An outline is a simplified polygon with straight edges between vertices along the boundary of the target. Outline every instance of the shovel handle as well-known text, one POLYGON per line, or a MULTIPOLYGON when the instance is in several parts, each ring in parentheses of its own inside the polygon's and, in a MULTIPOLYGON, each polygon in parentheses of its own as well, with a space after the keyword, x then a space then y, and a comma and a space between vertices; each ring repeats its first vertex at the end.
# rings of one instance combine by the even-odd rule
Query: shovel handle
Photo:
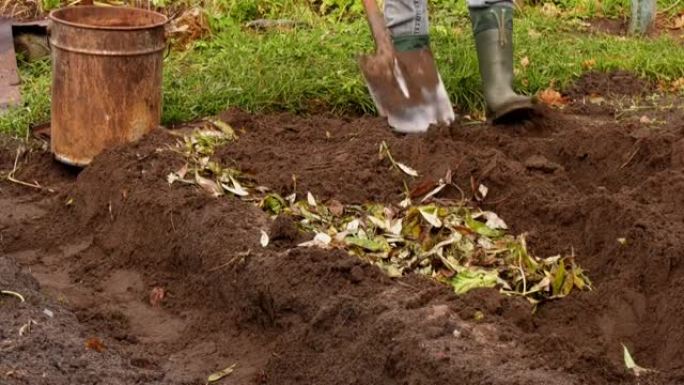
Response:
POLYGON ((392 50, 392 44, 389 32, 386 26, 384 18, 377 4, 376 0, 363 0, 363 4, 367 15, 367 19, 373 35, 376 46, 379 51, 386 51, 388 52, 392 50))

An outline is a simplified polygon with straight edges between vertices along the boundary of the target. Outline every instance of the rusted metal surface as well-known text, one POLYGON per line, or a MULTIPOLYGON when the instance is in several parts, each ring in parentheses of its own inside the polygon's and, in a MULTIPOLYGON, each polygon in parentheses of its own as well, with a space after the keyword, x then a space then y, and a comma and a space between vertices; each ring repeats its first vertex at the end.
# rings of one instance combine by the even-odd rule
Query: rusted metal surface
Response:
POLYGON ((163 53, 166 48, 164 26, 168 19, 164 15, 141 9, 122 7, 79 6, 52 11, 50 15, 50 43, 52 50, 53 73, 52 85, 51 136, 51 149, 58 160, 71 165, 84 166, 105 149, 123 143, 135 141, 160 125, 162 101, 162 69, 163 53))
POLYGON ((397 131, 406 133, 426 131, 430 124, 443 123, 451 123, 455 118, 454 110, 437 69, 432 53, 429 49, 423 49, 397 53, 392 43, 382 15, 375 0, 364 0, 364 5, 376 45, 376 54, 360 56, 359 64, 369 90, 380 115, 388 118, 389 125, 397 131))
POLYGON ((17 67, 13 41, 12 28, 12 24, 10 19, 0 17, 0 114, 10 107, 15 106, 21 103, 20 80, 17 67))

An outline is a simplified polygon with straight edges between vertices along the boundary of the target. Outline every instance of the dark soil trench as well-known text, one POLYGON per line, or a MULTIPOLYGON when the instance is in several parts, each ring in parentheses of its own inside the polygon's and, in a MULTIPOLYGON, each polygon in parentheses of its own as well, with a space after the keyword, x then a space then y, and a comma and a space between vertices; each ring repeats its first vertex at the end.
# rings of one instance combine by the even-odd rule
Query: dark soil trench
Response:
MULTIPOLYGON (((300 195, 309 191, 322 201, 333 199, 346 203, 401 201, 404 175, 388 169, 387 161, 378 159, 378 146, 385 140, 396 158, 412 166, 425 178, 442 178, 449 168, 468 194, 471 177, 490 188, 482 206, 499 214, 518 233, 528 232, 528 246, 543 257, 573 251, 595 285, 592 292, 573 292, 569 297, 541 305, 535 314, 524 299, 501 296, 496 290, 478 290, 461 297, 422 276, 388 279, 377 269, 341 251, 296 248, 296 242, 271 227, 271 219, 251 203, 228 197, 213 198, 195 187, 166 183, 166 175, 182 166, 184 160, 170 148, 177 137, 159 129, 140 142, 108 151, 79 173, 53 162, 51 155, 36 149, 20 157, 17 178, 46 187, 41 190, 0 181, 0 289, 23 293, 25 304, 10 295, 0 296, 0 384, 203 384, 211 373, 235 364, 235 370, 219 384, 674 384, 684 382, 684 194, 684 132, 682 108, 658 111, 653 124, 640 123, 638 115, 615 121, 613 112, 572 107, 565 112, 549 112, 528 123, 504 127, 458 124, 417 136, 392 135, 380 118, 298 117, 286 114, 256 116, 232 110, 222 116, 241 135, 236 142, 222 147, 216 156, 284 195, 291 193, 294 173, 300 195), (639 365, 658 370, 638 379, 625 369, 622 344, 627 346, 639 365), (150 306, 150 292, 160 286, 167 294, 159 307, 150 306), (261 229, 270 231, 273 243, 265 249, 258 244, 261 229), (93 349, 92 338, 100 339, 105 348, 93 349), (30 331, 19 329, 32 320, 30 331)), ((0 154, 0 171, 13 168, 16 144, 6 141, 0 154)))

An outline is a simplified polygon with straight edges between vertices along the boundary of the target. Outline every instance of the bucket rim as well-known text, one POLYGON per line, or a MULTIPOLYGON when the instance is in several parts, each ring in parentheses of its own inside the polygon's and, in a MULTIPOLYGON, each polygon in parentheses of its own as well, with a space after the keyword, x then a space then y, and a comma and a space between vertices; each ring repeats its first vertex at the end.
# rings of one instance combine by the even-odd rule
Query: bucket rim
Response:
POLYGON ((68 6, 53 10, 48 15, 48 19, 52 22, 73 27, 97 30, 109 30, 130 31, 151 29, 165 26, 170 20, 167 16, 158 12, 129 6, 103 6, 89 5, 87 6, 68 6), (79 23, 65 20, 59 17, 59 13, 60 13, 68 9, 76 9, 74 8, 85 9, 122 9, 131 10, 138 12, 145 13, 161 17, 162 21, 142 26, 100 26, 96 25, 79 23))

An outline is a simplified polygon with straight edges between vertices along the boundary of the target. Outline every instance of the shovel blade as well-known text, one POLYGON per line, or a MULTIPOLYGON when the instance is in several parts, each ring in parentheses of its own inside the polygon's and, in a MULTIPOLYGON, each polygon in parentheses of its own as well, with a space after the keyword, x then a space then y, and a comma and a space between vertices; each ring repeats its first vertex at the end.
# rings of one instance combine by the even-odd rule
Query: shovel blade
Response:
POLYGON ((455 120, 455 114, 447 93, 436 66, 433 55, 429 49, 421 49, 405 52, 391 51, 362 56, 359 60, 360 67, 373 100, 381 116, 387 117, 389 125, 396 131, 404 133, 417 133, 426 132, 431 124, 449 124, 455 120))

